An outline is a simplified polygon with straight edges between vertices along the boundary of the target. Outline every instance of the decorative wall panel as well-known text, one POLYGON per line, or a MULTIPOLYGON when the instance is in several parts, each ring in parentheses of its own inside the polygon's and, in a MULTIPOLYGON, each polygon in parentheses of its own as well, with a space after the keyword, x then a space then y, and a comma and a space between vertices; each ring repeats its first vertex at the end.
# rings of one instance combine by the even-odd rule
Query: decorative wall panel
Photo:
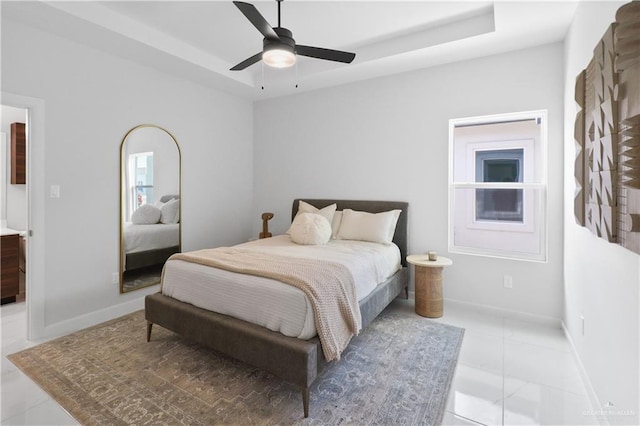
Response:
POLYGON ((616 242, 640 254, 640 1, 634 1, 619 8, 616 14, 616 22, 611 25, 595 48, 593 58, 576 80, 575 97, 579 109, 576 115, 574 135, 576 146, 575 175, 577 187, 574 202, 576 221, 591 230, 594 234, 611 242, 616 242))
POLYGON ((576 184, 576 189, 574 197, 574 208, 576 221, 580 226, 585 226, 585 192, 584 188, 585 178, 585 120, 584 116, 585 98, 585 70, 578 75, 576 80, 575 93, 575 100, 578 107, 578 111, 576 115, 574 131, 574 137, 576 153, 574 168, 576 184))

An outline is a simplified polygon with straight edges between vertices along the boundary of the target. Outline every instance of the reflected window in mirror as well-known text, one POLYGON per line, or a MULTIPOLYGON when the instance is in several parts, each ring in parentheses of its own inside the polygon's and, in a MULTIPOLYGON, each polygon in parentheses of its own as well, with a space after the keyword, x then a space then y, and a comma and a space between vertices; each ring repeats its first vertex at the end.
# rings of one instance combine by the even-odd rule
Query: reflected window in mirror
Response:
POLYGON ((152 125, 139 125, 127 132, 121 145, 120 207, 120 288, 122 293, 154 285, 159 284, 164 262, 173 254, 181 251, 181 194, 181 165, 179 145, 171 133, 160 127, 152 125))
POLYGON ((153 152, 144 152, 129 155, 129 168, 130 172, 126 175, 128 180, 126 184, 129 189, 130 197, 128 205, 135 208, 129 207, 127 214, 129 220, 134 210, 147 203, 153 203, 153 178, 154 170, 153 165, 154 161, 153 156, 153 152))

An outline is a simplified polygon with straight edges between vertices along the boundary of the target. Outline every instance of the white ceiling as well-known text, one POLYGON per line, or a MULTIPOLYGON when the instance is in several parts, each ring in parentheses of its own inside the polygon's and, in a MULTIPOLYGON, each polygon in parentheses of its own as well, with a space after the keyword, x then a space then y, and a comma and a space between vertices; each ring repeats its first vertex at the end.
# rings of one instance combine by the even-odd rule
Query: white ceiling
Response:
MULTIPOLYGON (((578 1, 389 1, 287 0, 282 3, 282 26, 292 31, 297 43, 308 45, 355 52, 357 58, 349 65, 299 56, 297 67, 277 70, 265 67, 259 62, 242 71, 228 71, 233 66, 262 50, 262 36, 231 1, 97 1, 8 2, 3 0, 2 15, 83 43, 201 83, 252 99, 279 96, 534 46, 563 40, 573 16, 578 1)), ((272 26, 277 26, 277 3, 273 0, 246 0, 254 5, 272 26)))

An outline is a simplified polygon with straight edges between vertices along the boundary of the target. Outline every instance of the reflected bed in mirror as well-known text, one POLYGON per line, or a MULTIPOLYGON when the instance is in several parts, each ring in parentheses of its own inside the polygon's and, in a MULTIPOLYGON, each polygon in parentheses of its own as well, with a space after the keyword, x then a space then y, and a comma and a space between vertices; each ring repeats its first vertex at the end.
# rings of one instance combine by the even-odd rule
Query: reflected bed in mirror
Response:
POLYGON ((120 292, 124 293, 153 285, 159 284, 163 265, 167 258, 173 254, 181 251, 181 199, 180 195, 181 179, 181 167, 180 150, 176 140, 166 129, 152 125, 139 125, 127 132, 121 145, 120 204, 120 292))

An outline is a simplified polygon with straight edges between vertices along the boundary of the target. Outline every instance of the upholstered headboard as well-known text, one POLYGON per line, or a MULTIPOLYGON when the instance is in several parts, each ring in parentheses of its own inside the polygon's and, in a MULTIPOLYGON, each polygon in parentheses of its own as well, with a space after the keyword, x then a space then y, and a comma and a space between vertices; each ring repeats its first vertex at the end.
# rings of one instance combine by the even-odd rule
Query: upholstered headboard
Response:
POLYGON ((401 213, 398 220, 393 241, 400 249, 402 266, 407 266, 406 258, 407 254, 407 224, 408 202, 386 201, 349 200, 315 199, 294 199, 292 207, 292 221, 297 213, 300 200, 304 201, 320 209, 335 203, 337 204, 337 210, 349 209, 374 213, 378 213, 396 209, 400 209, 401 213))
POLYGON ((178 199, 181 197, 178 195, 163 195, 160 199, 159 201, 163 203, 165 203, 173 199, 178 199))

